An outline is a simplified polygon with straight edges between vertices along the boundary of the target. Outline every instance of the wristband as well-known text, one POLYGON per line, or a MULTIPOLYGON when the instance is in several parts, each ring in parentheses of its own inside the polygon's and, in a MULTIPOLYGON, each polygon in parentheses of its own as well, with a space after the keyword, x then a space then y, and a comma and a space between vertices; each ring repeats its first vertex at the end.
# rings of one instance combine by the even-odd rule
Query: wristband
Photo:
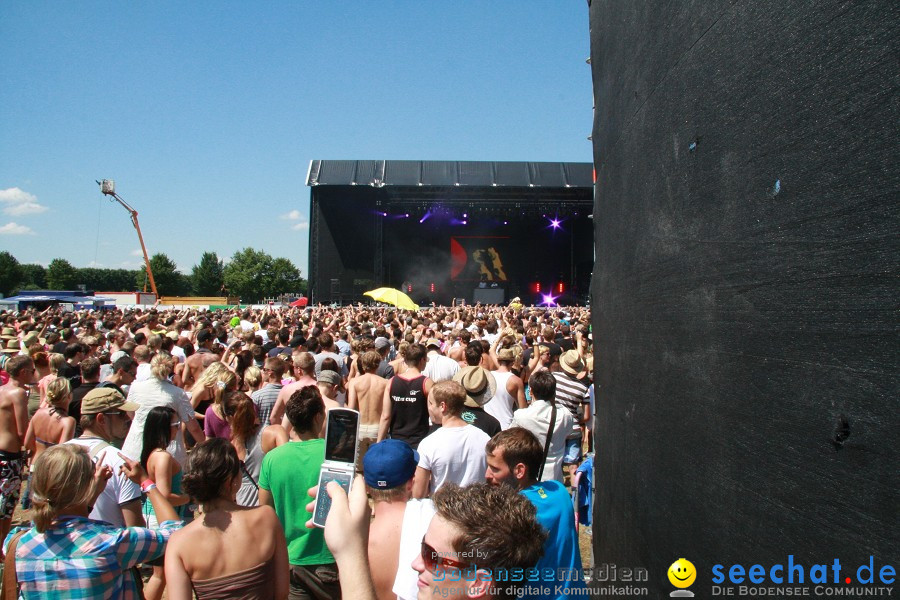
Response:
POLYGON ((147 480, 142 481, 140 485, 141 490, 143 493, 147 493, 151 490, 156 488, 156 483, 149 479, 145 479, 147 480))

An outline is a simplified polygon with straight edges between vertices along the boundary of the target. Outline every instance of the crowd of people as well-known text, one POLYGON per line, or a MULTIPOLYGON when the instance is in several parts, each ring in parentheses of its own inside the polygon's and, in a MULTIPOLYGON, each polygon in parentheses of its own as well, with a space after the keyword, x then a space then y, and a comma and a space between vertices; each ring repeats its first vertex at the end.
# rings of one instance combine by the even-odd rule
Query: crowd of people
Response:
POLYGON ((67 312, 55 308, 0 312, 0 539, 4 539, 4 586, 17 585, 19 597, 31 598, 171 598, 421 598, 465 594, 471 597, 569 597, 585 586, 570 488, 585 452, 592 451, 593 362, 589 309, 487 306, 433 307, 413 311, 362 306, 215 310, 162 308, 67 312), (333 505, 323 530, 311 524, 312 501, 324 458, 327 412, 339 406, 359 411, 358 475, 348 495, 334 482, 327 487, 333 505), (25 520, 9 531, 20 499, 25 520))

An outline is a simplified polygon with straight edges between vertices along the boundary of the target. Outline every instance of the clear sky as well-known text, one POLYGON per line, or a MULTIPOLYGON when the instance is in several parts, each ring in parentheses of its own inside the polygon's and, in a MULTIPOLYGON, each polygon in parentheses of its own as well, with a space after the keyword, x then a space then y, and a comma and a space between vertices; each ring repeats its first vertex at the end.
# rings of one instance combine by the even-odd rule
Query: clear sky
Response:
POLYGON ((118 193, 137 210, 149 253, 165 252, 187 275, 205 250, 227 260, 237 249, 251 247, 291 259, 307 277, 309 189, 304 183, 311 159, 384 159, 591 162, 592 102, 587 4, 584 0, 309 2, 64 2, 5 0, 0 3, 0 249, 10 251, 20 262, 45 264, 61 256, 77 267, 136 268, 142 264, 138 241, 125 210, 102 195, 95 179, 115 179, 118 193))

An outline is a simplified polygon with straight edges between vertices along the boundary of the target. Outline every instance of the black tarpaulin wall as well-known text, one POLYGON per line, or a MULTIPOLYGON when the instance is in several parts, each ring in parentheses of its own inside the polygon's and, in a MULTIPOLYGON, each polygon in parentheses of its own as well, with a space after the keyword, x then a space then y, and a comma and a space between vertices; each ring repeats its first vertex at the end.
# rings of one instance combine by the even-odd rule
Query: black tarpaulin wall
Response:
POLYGON ((855 568, 874 556, 875 565, 899 565, 898 528, 898 273, 898 52, 900 4, 894 1, 617 2, 594 0, 590 5, 591 53, 596 112, 593 134, 597 181, 594 213, 597 254, 593 286, 599 392, 595 562, 649 568, 651 595, 666 596, 674 589, 665 578, 668 565, 683 555, 699 568, 694 594, 709 598, 713 564, 784 564, 789 554, 806 565, 834 561, 855 568))

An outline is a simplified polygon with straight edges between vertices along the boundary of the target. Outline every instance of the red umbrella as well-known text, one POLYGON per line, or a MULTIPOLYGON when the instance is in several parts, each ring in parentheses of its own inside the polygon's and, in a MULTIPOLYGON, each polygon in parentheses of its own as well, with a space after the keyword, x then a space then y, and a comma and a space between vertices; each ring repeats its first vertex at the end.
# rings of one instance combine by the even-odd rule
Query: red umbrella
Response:
POLYGON ((292 307, 306 307, 308 304, 308 298, 304 297, 301 297, 296 300, 289 305, 292 307))

